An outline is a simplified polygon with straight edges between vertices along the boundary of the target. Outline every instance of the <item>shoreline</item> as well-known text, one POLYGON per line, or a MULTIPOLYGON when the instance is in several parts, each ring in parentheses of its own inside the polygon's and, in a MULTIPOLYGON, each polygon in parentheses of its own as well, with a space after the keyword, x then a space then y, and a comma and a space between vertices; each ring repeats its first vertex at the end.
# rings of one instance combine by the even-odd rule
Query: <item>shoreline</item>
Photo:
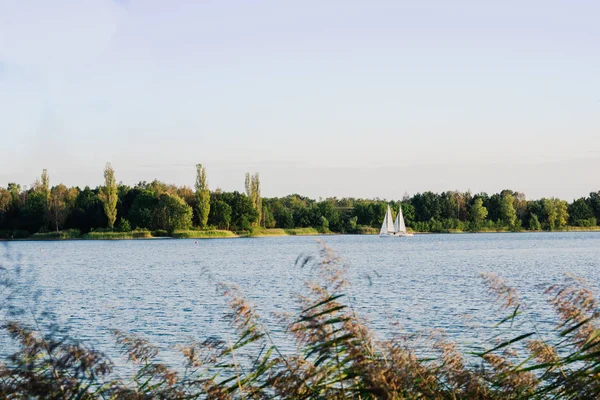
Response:
MULTIPOLYGON (((238 233, 231 231, 219 231, 218 235, 213 232, 208 230, 206 234, 200 233, 203 231, 193 231, 182 233, 174 233, 173 236, 153 236, 150 234, 141 236, 118 232, 113 232, 117 235, 111 237, 105 233, 96 237, 86 237, 87 233, 78 237, 59 237, 51 235, 44 237, 34 237, 35 235, 24 238, 0 238, 0 242, 37 241, 84 241, 105 240, 109 241, 130 240, 166 240, 189 239, 232 239, 282 237, 305 236, 338 236, 342 235, 355 236, 377 236, 377 233, 341 233, 331 232, 325 233, 314 230, 308 231, 303 228, 301 232, 276 228, 272 231, 268 232, 260 231, 256 233, 238 233)), ((514 232, 507 230, 473 232, 467 231, 425 232, 410 232, 416 235, 428 235, 439 234, 443 235, 466 234, 492 234, 515 233, 566 233, 570 232, 585 233, 600 232, 600 227, 594 228, 587 227, 574 229, 571 227, 569 229, 549 231, 541 230, 523 230, 514 232)))

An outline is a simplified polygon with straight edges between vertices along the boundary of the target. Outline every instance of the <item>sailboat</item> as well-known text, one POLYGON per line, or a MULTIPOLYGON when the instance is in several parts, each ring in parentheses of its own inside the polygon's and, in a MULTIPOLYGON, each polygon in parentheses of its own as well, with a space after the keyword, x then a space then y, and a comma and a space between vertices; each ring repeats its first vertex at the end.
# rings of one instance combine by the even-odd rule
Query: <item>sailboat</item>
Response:
POLYGON ((392 215, 391 210, 389 204, 387 210, 379 235, 381 237, 404 237, 413 236, 413 234, 407 232, 403 216, 401 206, 399 209, 398 213, 394 222, 392 224, 392 215))

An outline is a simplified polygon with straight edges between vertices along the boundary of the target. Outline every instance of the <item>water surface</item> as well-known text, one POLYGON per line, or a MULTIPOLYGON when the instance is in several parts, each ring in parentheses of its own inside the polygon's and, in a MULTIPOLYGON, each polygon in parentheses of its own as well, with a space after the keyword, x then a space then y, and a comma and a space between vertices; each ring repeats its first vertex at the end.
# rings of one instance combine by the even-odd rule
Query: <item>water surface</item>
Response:
POLYGON ((42 320, 50 318, 58 324, 69 328, 70 334, 116 356, 111 329, 118 329, 142 335, 163 349, 166 360, 175 361, 173 346, 213 335, 224 337, 230 333, 222 317, 227 310, 223 298, 216 293, 215 284, 220 281, 236 283, 255 304, 271 330, 279 338, 284 334, 270 313, 297 310, 295 295, 303 291, 303 282, 312 277, 314 271, 296 266, 295 261, 300 254, 316 254, 319 248, 318 239, 323 240, 341 256, 348 267, 350 301, 359 314, 365 317, 380 337, 432 328, 445 330, 464 346, 475 346, 492 335, 487 328, 500 318, 480 277, 481 272, 496 272, 520 291, 521 296, 530 306, 530 318, 543 329, 550 329, 555 319, 545 300, 543 289, 564 279, 565 272, 573 273, 586 279, 596 292, 600 283, 600 233, 528 233, 512 234, 418 235, 411 238, 383 239, 373 236, 280 237, 241 239, 181 240, 79 241, 10 242, 0 245, 1 264, 11 269, 18 264, 23 266, 13 303, 42 320), (41 315, 43 311, 51 311, 52 317, 41 315))

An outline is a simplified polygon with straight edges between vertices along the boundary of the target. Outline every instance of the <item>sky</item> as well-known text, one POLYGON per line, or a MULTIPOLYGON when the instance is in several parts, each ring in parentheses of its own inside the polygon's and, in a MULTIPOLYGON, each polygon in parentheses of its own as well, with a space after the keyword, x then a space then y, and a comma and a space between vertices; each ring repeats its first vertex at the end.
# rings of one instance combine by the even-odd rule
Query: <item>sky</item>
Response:
POLYGON ((569 200, 600 190, 600 4, 597 0, 451 1, 254 0, 185 1, 131 0, 0 0, 0 187, 12 181, 30 185, 47 167, 52 183, 93 187, 102 183, 104 163, 111 161, 118 180, 130 185, 155 179, 192 187, 197 163, 205 164, 211 189, 244 190, 244 172, 259 172, 264 197, 298 193, 315 198, 337 196, 397 199, 416 192, 455 190, 493 193, 508 188, 524 192, 529 199, 554 196, 569 200))

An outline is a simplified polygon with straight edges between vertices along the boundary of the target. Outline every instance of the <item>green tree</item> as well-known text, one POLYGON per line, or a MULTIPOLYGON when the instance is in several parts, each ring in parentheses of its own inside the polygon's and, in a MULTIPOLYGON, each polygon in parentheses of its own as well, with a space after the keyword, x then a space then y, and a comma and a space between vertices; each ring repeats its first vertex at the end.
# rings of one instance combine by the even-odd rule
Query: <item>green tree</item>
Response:
POLYGON ((107 226, 107 219, 103 208, 103 204, 98 195, 98 190, 93 190, 86 186, 82 191, 78 192, 75 202, 74 208, 72 209, 67 222, 68 227, 79 229, 81 232, 86 233, 95 228, 103 228, 107 226))
POLYGON ((589 226, 590 219, 594 218, 594 214, 592 209, 589 205, 585 198, 576 199, 572 204, 568 206, 568 211, 570 219, 570 223, 575 226, 589 226))
POLYGON ((26 192, 21 210, 20 211, 20 221, 18 226, 27 230, 31 233, 39 232, 44 225, 47 213, 46 209, 47 205, 47 199, 44 193, 33 189, 26 192))
POLYGON ((474 201, 469 211, 470 217, 474 231, 479 231, 483 222, 484 222, 488 214, 487 208, 483 206, 483 199, 478 197, 474 201))
POLYGON ((536 214, 530 214, 529 221, 529 229, 537 231, 541 229, 541 225, 539 220, 536 214))
POLYGON ((566 201, 558 199, 553 199, 555 203, 557 212, 557 217, 556 224, 559 229, 566 227, 568 222, 568 213, 567 208, 568 206, 566 201))
POLYGON ((210 192, 209 192, 206 174, 206 168, 201 165, 202 164, 197 164, 196 167, 197 172, 195 185, 197 200, 197 209, 198 221, 200 228, 206 228, 208 222, 210 211, 210 192))
POLYGON ((514 199, 513 195, 509 193, 505 193, 502 197, 500 205, 500 219, 504 224, 510 228, 514 228, 517 217, 516 211, 514 205, 514 199))
POLYGON ((10 209, 12 205, 12 197, 10 191, 6 189, 2 188, 0 188, 0 225, 3 223, 5 215, 7 214, 10 209))
POLYGON ((555 203, 552 199, 547 199, 545 198, 541 200, 543 207, 544 214, 548 230, 556 229, 557 225, 558 213, 555 203))
POLYGON ((184 200, 176 196, 171 195, 167 193, 160 194, 160 196, 155 209, 154 220, 154 225, 156 229, 163 229, 170 233, 178 229, 189 229, 192 225, 193 210, 186 204, 184 200))
POLYGON ((587 202, 591 208, 598 223, 600 224, 600 191, 596 192, 591 192, 587 201, 587 202))
POLYGON ((130 209, 129 210, 128 217, 129 221, 134 228, 144 228, 153 229, 153 218, 156 205, 157 207, 158 200, 153 192, 149 190, 141 190, 137 195, 133 201, 130 209))
POLYGON ((13 204, 17 203, 19 199, 19 195, 21 194, 21 185, 11 182, 7 184, 7 190, 11 193, 13 204))
POLYGON ((210 213, 209 218, 210 223, 220 229, 229 229, 230 227, 232 215, 232 209, 230 205, 225 202, 221 200, 215 200, 213 204, 210 209, 210 213))
POLYGON ((100 188, 99 197, 103 204, 104 211, 108 221, 108 228, 113 229, 117 214, 118 190, 113 168, 110 163, 106 163, 104 173, 105 185, 100 188))
POLYGON ((265 228, 274 228, 276 223, 275 219, 272 212, 270 208, 264 205, 263 204, 263 209, 262 213, 263 217, 263 223, 265 228))
POLYGON ((276 222, 276 227, 285 229, 294 228, 294 219, 292 211, 285 205, 278 201, 274 206, 273 211, 273 215, 276 222))
POLYGON ((252 226, 253 221, 257 221, 257 212, 249 198, 245 194, 235 191, 229 193, 225 192, 218 195, 218 200, 221 200, 227 203, 232 209, 231 222, 231 230, 249 230, 252 226))
POLYGON ((68 189, 64 184, 59 184, 51 189, 50 194, 50 203, 49 210, 50 220, 57 232, 64 226, 67 219, 74 204, 78 194, 76 189, 68 189))

